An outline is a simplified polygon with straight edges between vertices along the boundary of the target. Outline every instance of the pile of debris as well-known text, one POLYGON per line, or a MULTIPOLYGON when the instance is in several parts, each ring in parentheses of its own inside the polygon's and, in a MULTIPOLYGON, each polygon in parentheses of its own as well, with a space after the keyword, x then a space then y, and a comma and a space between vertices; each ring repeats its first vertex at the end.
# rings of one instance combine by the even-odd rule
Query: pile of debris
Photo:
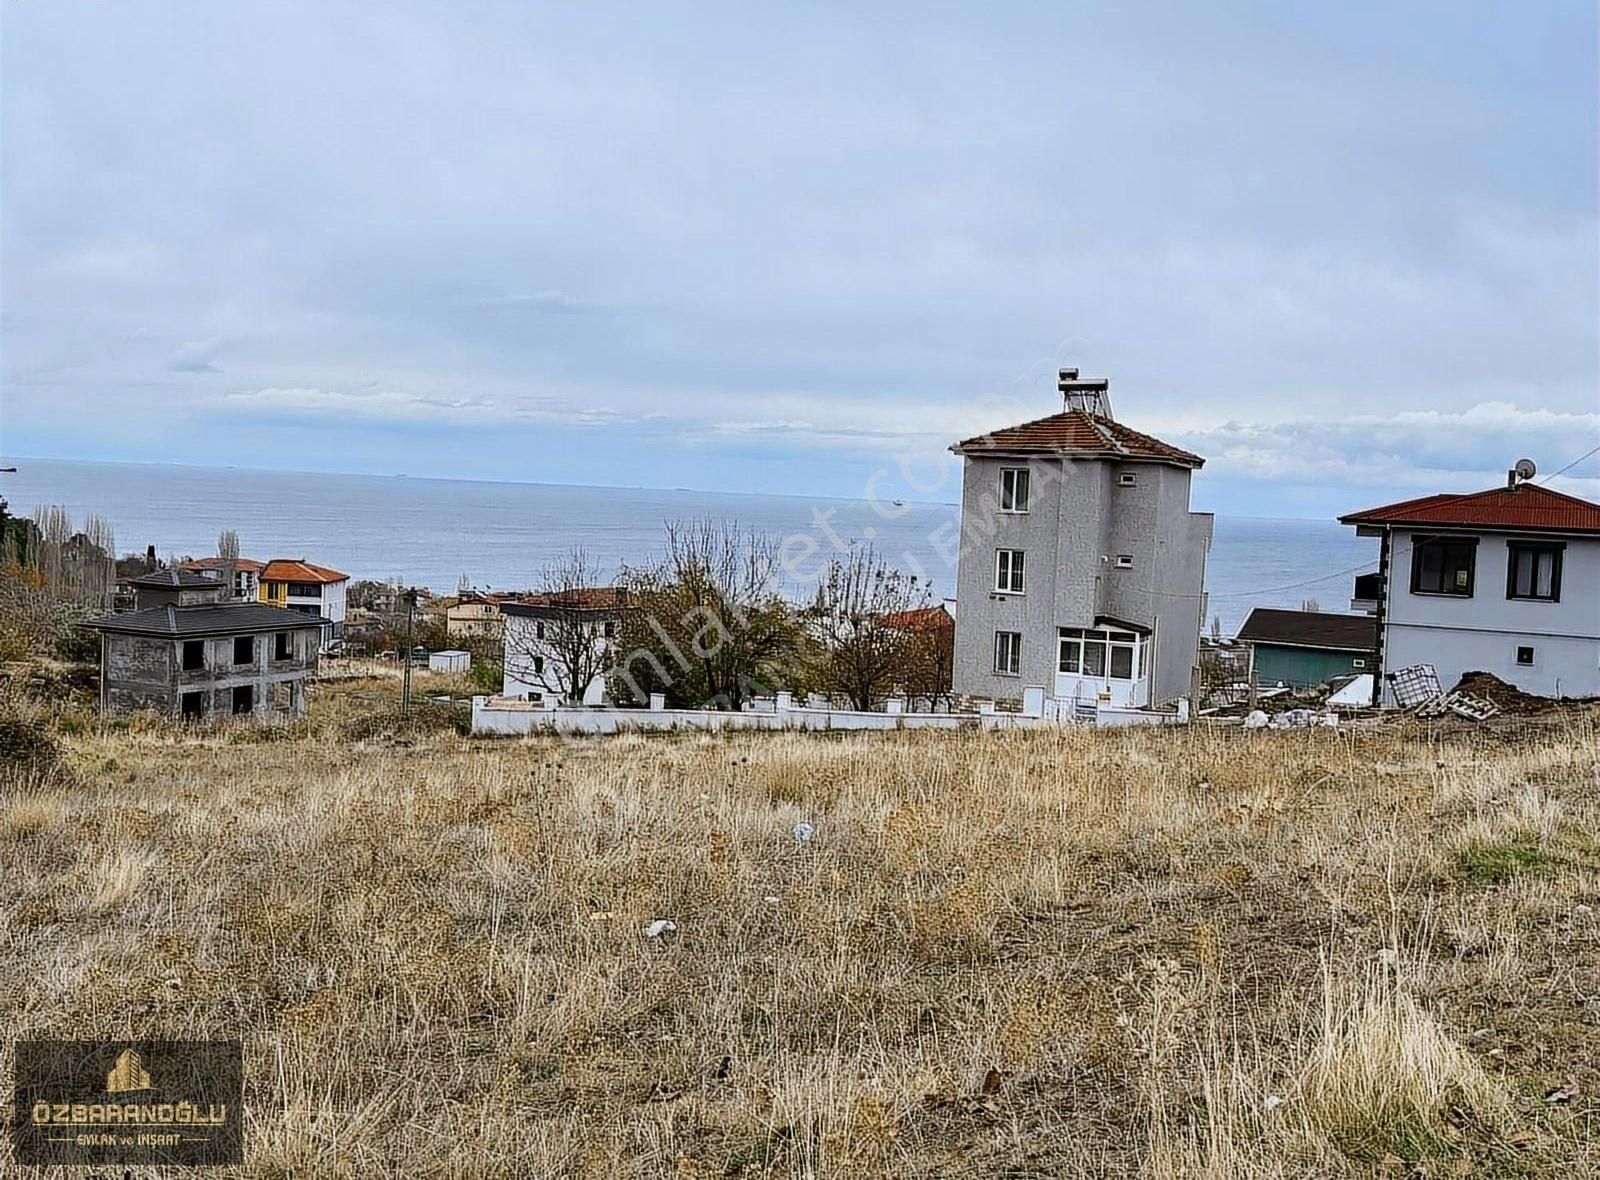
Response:
POLYGON ((1555 701, 1528 693, 1486 671, 1465 672, 1451 690, 1442 692, 1434 666, 1422 664, 1397 671, 1389 678, 1396 702, 1402 708, 1412 710, 1419 717, 1430 718, 1453 714, 1475 721, 1482 721, 1496 715, 1529 716, 1548 712, 1558 705, 1555 701))

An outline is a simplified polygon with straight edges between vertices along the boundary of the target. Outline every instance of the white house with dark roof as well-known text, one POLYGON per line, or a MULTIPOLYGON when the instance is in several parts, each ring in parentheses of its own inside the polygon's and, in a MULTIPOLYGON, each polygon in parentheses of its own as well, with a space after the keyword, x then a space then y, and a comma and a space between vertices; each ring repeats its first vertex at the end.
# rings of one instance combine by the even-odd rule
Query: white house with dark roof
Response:
MULTIPOLYGON (((1348 514, 1339 520, 1381 540, 1379 578, 1366 584, 1377 626, 1379 664, 1385 677, 1413 665, 1432 664, 1446 691, 1466 672, 1485 671, 1531 694, 1554 697, 1600 696, 1600 505, 1529 482, 1533 466, 1525 462, 1508 474, 1508 485, 1468 494, 1436 494, 1348 514)), ((1393 695, 1381 677, 1374 690, 1392 704, 1393 695)))
POLYGON ((1112 417, 1107 380, 1081 380, 1076 369, 1065 369, 1058 382, 1065 405, 1061 413, 961 441, 950 449, 964 459, 953 687, 958 694, 1018 701, 1030 686, 1082 706, 1148 707, 1190 693, 1205 605, 1204 569, 1212 531, 1212 515, 1190 511, 1190 483, 1203 458, 1130 428, 1112 417))

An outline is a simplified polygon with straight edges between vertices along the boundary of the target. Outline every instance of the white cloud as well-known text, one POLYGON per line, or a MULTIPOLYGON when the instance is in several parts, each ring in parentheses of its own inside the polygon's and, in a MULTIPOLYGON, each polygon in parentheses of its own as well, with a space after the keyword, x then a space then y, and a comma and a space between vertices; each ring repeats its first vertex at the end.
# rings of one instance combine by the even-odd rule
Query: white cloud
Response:
POLYGON ((177 372, 204 373, 216 373, 222 371, 214 363, 215 356, 220 347, 220 341, 214 339, 186 342, 175 350, 167 366, 171 370, 177 372))

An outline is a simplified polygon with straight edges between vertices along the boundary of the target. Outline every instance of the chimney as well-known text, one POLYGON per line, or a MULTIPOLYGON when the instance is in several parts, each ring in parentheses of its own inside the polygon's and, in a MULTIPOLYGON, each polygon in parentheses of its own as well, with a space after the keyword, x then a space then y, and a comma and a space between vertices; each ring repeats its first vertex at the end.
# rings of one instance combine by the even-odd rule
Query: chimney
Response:
POLYGON ((1507 488, 1514 490, 1518 485, 1518 475, 1514 468, 1508 470, 1507 488))
POLYGON ((1080 410, 1097 417, 1112 419, 1113 415, 1109 395, 1109 379, 1081 379, 1077 368, 1062 368, 1058 375, 1058 391, 1063 395, 1064 411, 1080 410))
POLYGON ((154 571, 157 567, 156 549, 153 544, 147 545, 146 560, 147 570, 154 571))

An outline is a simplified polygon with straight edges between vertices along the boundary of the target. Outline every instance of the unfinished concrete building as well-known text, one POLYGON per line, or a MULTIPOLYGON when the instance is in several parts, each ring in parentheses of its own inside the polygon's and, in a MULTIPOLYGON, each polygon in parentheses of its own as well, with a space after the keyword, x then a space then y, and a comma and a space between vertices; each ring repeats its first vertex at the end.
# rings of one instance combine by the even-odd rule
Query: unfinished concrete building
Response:
POLYGON ((95 619, 89 626, 101 633, 100 703, 103 714, 151 710, 173 717, 199 720, 223 715, 259 719, 300 716, 306 705, 306 683, 315 671, 322 621, 294 610, 221 598, 225 589, 219 582, 190 571, 159 571, 135 580, 136 609, 95 619))

